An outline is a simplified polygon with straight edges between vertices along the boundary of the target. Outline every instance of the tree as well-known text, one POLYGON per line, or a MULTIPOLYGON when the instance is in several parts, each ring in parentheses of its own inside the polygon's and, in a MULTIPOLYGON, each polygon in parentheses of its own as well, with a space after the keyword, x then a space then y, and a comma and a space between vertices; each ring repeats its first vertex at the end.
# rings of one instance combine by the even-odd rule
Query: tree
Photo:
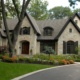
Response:
POLYGON ((50 54, 55 54, 55 51, 51 48, 53 47, 45 46, 45 48, 43 52, 49 55, 50 57, 50 54))
POLYGON ((15 47, 18 36, 19 31, 23 20, 24 18, 24 14, 26 11, 26 9, 30 1, 30 0, 25 1, 27 0, 23 0, 22 8, 19 16, 19 13, 18 15, 19 8, 17 7, 16 0, 12 0, 13 2, 14 7, 18 18, 18 22, 15 27, 12 33, 12 39, 10 36, 7 22, 6 18, 6 14, 5 7, 4 0, 1 0, 2 12, 3 19, 4 25, 6 32, 7 37, 9 46, 9 53, 10 55, 8 56, 12 57, 14 55, 15 51, 15 47))
POLYGON ((1 11, 2 13, 1 2, 0 0, 0 28, 1 26, 2 15, 1 11))
MULTIPOLYGON (((17 16, 13 3, 11 0, 6 0, 5 5, 6 9, 7 17, 11 18, 17 16)), ((20 0, 16 0, 16 6, 18 9, 18 15, 21 11, 21 7, 20 0)))
POLYGON ((48 12, 47 8, 48 4, 47 1, 39 0, 32 0, 28 8, 28 10, 29 14, 35 18, 37 20, 42 20, 47 18, 48 16, 48 12))
POLYGON ((59 7, 55 7, 49 10, 49 19, 58 19, 66 17, 70 17, 72 14, 72 12, 70 8, 68 7, 67 7, 57 6, 59 7))
POLYGON ((80 12, 80 11, 79 7, 77 10, 76 8, 73 12, 74 14, 80 12))
POLYGON ((70 4, 70 6, 71 6, 75 7, 76 3, 76 2, 80 2, 80 0, 68 0, 70 4))

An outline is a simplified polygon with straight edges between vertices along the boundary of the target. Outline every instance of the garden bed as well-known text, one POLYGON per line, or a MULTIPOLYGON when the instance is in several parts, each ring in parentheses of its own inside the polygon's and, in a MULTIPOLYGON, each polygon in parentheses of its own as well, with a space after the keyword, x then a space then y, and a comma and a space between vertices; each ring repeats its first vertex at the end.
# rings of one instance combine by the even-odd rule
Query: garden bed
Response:
POLYGON ((26 58, 21 56, 20 57, 16 56, 14 56, 11 58, 10 58, 7 56, 6 55, 2 56, 2 60, 3 62, 16 63, 28 63, 39 64, 52 65, 62 65, 73 64, 74 62, 74 61, 73 57, 68 55, 67 56, 59 55, 61 56, 55 55, 53 55, 49 56, 45 54, 37 55, 39 54, 35 55, 34 56, 30 58, 26 58))

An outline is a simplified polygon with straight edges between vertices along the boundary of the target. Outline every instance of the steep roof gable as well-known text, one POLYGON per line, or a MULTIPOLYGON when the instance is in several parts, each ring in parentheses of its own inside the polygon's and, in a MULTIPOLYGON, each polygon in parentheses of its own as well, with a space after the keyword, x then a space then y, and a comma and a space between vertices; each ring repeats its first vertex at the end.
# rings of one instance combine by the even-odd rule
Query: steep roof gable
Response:
POLYGON ((39 26, 37 24, 35 19, 30 15, 26 12, 26 16, 28 19, 30 23, 38 35, 42 34, 41 33, 39 29, 39 26))
MULTIPOLYGON (((40 31, 37 24, 36 23, 35 19, 33 18, 26 12, 25 14, 27 14, 25 16, 27 17, 30 23, 37 35, 40 35, 40 31)), ((18 19, 16 18, 12 19, 7 19, 8 25, 8 27, 10 31, 14 30, 15 27, 18 21, 18 19)), ((5 27, 4 29, 4 24, 2 24, 2 28, 1 33, 4 37, 5 32, 4 34, 5 27)), ((5 34, 5 36, 6 36, 6 35, 5 34)))
POLYGON ((80 16, 79 13, 75 13, 72 18, 73 19, 77 16, 80 20, 80 16))
POLYGON ((37 23, 39 27, 41 34, 42 35, 38 36, 38 40, 54 40, 55 38, 59 33, 62 29, 63 27, 66 23, 68 19, 67 18, 65 19, 61 19, 47 20, 41 20, 37 21, 37 23), (46 27, 49 26, 53 28, 54 29, 52 35, 53 36, 44 36, 44 33, 43 35, 44 32, 43 33, 45 26, 46 27))
POLYGON ((74 22, 72 19, 69 19, 63 27, 62 29, 56 37, 56 39, 58 39, 65 29, 70 22, 71 22, 79 33, 80 33, 80 29, 79 28, 74 22))

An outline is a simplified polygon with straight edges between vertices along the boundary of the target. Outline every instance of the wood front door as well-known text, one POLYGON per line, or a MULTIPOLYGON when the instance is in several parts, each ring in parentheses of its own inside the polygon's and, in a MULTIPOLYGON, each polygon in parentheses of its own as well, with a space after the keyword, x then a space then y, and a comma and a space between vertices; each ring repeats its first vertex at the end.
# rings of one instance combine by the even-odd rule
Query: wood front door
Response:
POLYGON ((26 42, 22 42, 22 54, 29 54, 29 42, 25 41, 26 42))

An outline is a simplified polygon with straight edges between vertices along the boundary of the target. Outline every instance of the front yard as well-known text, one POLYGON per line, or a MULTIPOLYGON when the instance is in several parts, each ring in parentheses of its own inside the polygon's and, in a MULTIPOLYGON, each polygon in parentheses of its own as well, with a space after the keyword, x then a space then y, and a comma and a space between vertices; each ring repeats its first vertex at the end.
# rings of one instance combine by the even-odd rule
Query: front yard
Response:
POLYGON ((80 55, 50 55, 50 56, 45 54, 37 55, 39 54, 32 56, 34 57, 28 58, 22 56, 18 57, 20 56, 14 56, 11 58, 10 58, 6 55, 2 56, 0 59, 1 59, 0 66, 0 80, 9 80, 22 75, 27 73, 31 72, 45 68, 47 68, 60 65, 64 65, 73 64, 75 60, 76 61, 80 61, 80 55))
POLYGON ((8 63, 0 62, 0 80, 9 80, 16 77, 27 73, 41 69, 51 67, 53 66, 47 65, 34 64, 30 64, 16 63, 8 63))

